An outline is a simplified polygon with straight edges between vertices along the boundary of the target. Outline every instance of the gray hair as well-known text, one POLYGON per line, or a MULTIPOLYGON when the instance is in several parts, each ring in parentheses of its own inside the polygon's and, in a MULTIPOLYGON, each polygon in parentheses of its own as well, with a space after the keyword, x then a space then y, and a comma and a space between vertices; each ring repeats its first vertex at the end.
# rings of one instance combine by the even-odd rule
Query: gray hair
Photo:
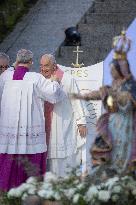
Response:
POLYGON ((43 57, 47 58, 51 61, 49 62, 52 62, 52 64, 56 64, 56 60, 54 56, 51 54, 44 54, 43 57))
POLYGON ((9 56, 6 54, 2 52, 0 52, 0 59, 2 59, 6 60, 9 65, 10 60, 9 56))
POLYGON ((30 62, 31 61, 33 57, 33 54, 30 50, 22 49, 18 51, 16 60, 18 64, 19 63, 23 63, 26 64, 30 62))

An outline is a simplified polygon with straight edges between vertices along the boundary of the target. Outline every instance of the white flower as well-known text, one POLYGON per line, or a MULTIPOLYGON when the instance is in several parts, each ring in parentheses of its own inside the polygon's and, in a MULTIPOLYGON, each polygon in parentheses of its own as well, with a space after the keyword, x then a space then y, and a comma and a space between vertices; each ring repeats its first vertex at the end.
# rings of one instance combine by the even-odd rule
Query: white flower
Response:
POLYGON ((50 190, 39 190, 37 194, 39 194, 37 195, 43 198, 46 199, 56 198, 54 197, 55 193, 54 191, 49 189, 50 190))
POLYGON ((32 188, 31 186, 29 190, 28 188, 28 194, 34 195, 35 193, 36 195, 36 187, 32 186, 32 188))
POLYGON ((46 191, 44 190, 39 190, 37 194, 39 194, 37 195, 43 198, 46 196, 46 191))
POLYGON ((70 175, 68 174, 63 177, 64 180, 68 180, 70 177, 70 175))
POLYGON ((23 194, 25 192, 30 192, 31 195, 32 190, 37 188, 35 186, 31 184, 24 183, 22 184, 16 188, 16 190, 23 194))
POLYGON ((82 183, 81 183, 76 186, 79 190, 83 189, 85 185, 82 183))
POLYGON ((71 199, 76 191, 76 189, 75 188, 71 188, 67 190, 64 190, 64 193, 68 199, 71 199))
POLYGON ((70 188, 68 191, 71 196, 73 196, 73 195, 76 191, 76 189, 74 188, 70 188))
POLYGON ((43 189, 47 190, 52 188, 52 184, 48 182, 44 182, 41 187, 41 189, 43 189))
POLYGON ((14 188, 10 189, 8 193, 8 197, 21 197, 22 194, 27 191, 30 187, 28 184, 24 183, 21 184, 21 185, 16 188, 14 188))
POLYGON ((73 198, 73 203, 77 203, 80 197, 80 194, 78 193, 74 195, 73 198))
POLYGON ((130 184, 130 182, 124 185, 126 186, 126 187, 132 191, 135 189, 136 189, 136 185, 132 182, 130 184))
POLYGON ((22 183, 21 185, 16 188, 18 190, 23 193, 24 192, 28 190, 29 188, 29 187, 26 183, 22 183))
POLYGON ((13 188, 8 191, 8 195, 9 199, 10 197, 14 197, 15 193, 15 190, 17 189, 13 188))
POLYGON ((117 193, 117 194, 121 192, 122 191, 122 187, 119 185, 115 185, 117 186, 114 186, 112 190, 111 189, 112 193, 117 193))
POLYGON ((34 177, 29 177, 26 181, 27 184, 33 184, 37 183, 37 179, 34 177))
POLYGON ((105 188, 105 183, 101 183, 100 185, 97 185, 97 189, 100 190, 105 188))
POLYGON ((136 190, 135 188, 132 192, 133 195, 136 196, 136 190))
POLYGON ((82 173, 80 169, 77 169, 76 171, 76 175, 77 177, 81 176, 82 173))
POLYGON ((91 186, 87 192, 86 195, 86 200, 89 201, 93 199, 95 197, 97 197, 99 192, 96 186, 91 186))
POLYGON ((26 193, 24 193, 21 198, 23 200, 25 200, 28 196, 28 194, 26 193))
POLYGON ((108 96, 107 101, 107 105, 110 107, 114 106, 113 105, 113 100, 112 96, 108 96))
POLYGON ((79 180, 78 179, 74 181, 73 184, 77 185, 78 183, 79 185, 79 180))
POLYGON ((19 189, 15 188, 13 188, 9 190, 8 194, 8 198, 17 197, 21 197, 22 193, 19 189))
POLYGON ((116 177, 108 179, 106 183, 105 182, 105 186, 107 186, 110 190, 116 182, 119 181, 119 177, 116 177))
POLYGON ((108 202, 108 201, 110 198, 110 192, 108 191, 103 190, 99 191, 98 195, 98 199, 103 202, 108 202))
POLYGON ((120 178, 123 180, 131 180, 133 179, 129 176, 125 176, 120 178))
POLYGON ((49 199, 54 198, 55 192, 52 190, 48 190, 50 191, 46 191, 45 198, 45 199, 49 199))
POLYGON ((46 174, 44 176, 44 182, 57 181, 57 176, 55 175, 51 172, 46 172, 46 174))
POLYGON ((61 197, 59 193, 57 192, 55 192, 54 197, 56 201, 57 199, 57 201, 61 200, 61 197))
POLYGON ((116 194, 111 197, 111 198, 113 202, 117 202, 119 200, 119 196, 116 194))

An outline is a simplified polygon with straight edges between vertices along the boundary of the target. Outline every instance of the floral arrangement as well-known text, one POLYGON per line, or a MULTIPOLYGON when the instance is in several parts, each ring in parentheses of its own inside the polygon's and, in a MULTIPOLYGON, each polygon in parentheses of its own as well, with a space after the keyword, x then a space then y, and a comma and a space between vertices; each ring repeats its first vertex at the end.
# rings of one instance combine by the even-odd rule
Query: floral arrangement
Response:
POLYGON ((18 199, 18 205, 19 205, 19 201, 23 200, 23 201, 27 199, 27 197, 32 196, 37 196, 41 200, 57 201, 62 202, 59 204, 70 205, 110 205, 114 204, 119 205, 132 205, 136 204, 136 181, 134 175, 123 175, 115 174, 111 177, 106 177, 105 172, 99 177, 94 177, 97 175, 89 176, 85 177, 87 178, 82 179, 79 171, 74 170, 64 178, 58 178, 53 174, 51 172, 47 172, 42 181, 40 181, 34 177, 30 177, 27 181, 16 188, 12 188, 7 194, 6 196, 9 201, 14 199, 18 199))

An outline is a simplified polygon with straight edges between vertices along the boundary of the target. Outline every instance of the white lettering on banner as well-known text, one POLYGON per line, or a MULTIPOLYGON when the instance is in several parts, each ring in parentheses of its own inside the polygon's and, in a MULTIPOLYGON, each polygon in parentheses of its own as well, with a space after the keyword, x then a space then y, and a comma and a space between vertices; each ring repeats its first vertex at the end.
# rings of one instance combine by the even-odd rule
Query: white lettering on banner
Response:
MULTIPOLYGON (((101 62, 94 65, 86 67, 79 68, 75 68, 67 67, 61 65, 57 65, 65 72, 68 72, 70 74, 75 78, 77 82, 81 93, 85 93, 89 92, 93 90, 97 90, 102 86, 103 82, 103 62, 101 62)), ((89 110, 89 106, 91 102, 94 105, 95 111, 97 118, 101 115, 102 104, 101 101, 91 101, 87 102, 88 111, 89 110)))

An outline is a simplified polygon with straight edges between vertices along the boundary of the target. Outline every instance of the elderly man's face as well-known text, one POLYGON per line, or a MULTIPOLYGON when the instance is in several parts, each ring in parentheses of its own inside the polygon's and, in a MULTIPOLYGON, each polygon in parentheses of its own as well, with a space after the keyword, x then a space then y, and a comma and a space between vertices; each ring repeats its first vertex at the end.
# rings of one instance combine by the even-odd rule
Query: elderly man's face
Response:
POLYGON ((40 72, 43 74, 45 78, 50 78, 53 73, 54 73, 55 69, 55 65, 51 62, 49 58, 43 57, 42 57, 40 61, 40 72))
POLYGON ((9 62, 4 58, 0 58, 0 73, 4 72, 9 66, 9 62))

